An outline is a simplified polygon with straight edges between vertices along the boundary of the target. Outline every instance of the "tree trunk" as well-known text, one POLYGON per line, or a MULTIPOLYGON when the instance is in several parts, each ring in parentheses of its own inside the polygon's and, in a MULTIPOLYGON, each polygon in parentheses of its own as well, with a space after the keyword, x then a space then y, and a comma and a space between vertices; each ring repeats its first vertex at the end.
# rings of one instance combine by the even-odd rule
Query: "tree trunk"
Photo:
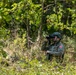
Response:
POLYGON ((43 22, 44 14, 44 0, 42 0, 42 12, 41 17, 41 21, 38 32, 38 36, 37 40, 39 44, 41 43, 42 33, 43 22))
POLYGON ((12 40, 16 38, 17 34, 17 26, 15 20, 13 16, 11 16, 12 18, 11 23, 9 29, 10 27, 10 33, 11 35, 10 36, 12 40))
MULTIPOLYGON (((29 19, 27 17, 27 23, 26 28, 27 28, 26 32, 27 44, 27 48, 30 48, 30 40, 29 42, 30 38, 30 30, 29 23, 29 19)), ((27 15, 28 15, 28 14, 27 13, 27 15)))

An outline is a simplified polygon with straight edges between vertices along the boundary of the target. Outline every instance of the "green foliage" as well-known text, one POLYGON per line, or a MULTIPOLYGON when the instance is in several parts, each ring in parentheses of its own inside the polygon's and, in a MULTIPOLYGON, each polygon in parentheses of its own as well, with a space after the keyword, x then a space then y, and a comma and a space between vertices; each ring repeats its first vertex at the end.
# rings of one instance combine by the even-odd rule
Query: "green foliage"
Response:
MULTIPOLYGON (((71 55, 67 53, 65 56, 65 61, 61 64, 55 62, 55 60, 51 61, 53 62, 47 61, 45 59, 45 54, 39 50, 40 49, 40 45, 39 47, 38 44, 37 43, 33 49, 35 43, 33 41, 33 44, 31 43, 29 44, 33 45, 32 47, 31 45, 32 49, 30 50, 29 51, 26 47, 27 43, 28 40, 26 39, 31 38, 31 41, 35 40, 38 36, 37 37, 40 27, 42 31, 42 32, 39 33, 44 33, 41 36, 48 34, 49 32, 51 33, 54 31, 63 31, 64 34, 69 35, 76 36, 73 34, 76 34, 76 1, 74 0, 0 0, 0 75, 76 75, 76 67, 75 62, 69 62, 71 55), (19 57, 17 58, 19 59, 12 63, 6 59, 9 57, 9 56, 14 58, 19 57), (16 35, 15 36, 13 40, 11 40, 13 36, 12 34, 16 35), (30 36, 30 38, 28 35, 28 31, 30 36), (42 27, 39 26, 42 25, 42 27), (9 64, 9 66, 6 65, 9 64), (69 31, 70 33, 67 32, 69 31), (36 47, 38 46, 38 48, 36 47), (4 60, 5 58, 6 60, 4 60)), ((63 39, 64 44, 65 44, 68 51, 71 50, 73 50, 74 52, 75 44, 76 44, 74 39, 68 38, 64 37, 66 40, 63 39)))
POLYGON ((76 70, 75 72, 76 68, 75 65, 74 65, 71 63, 66 62, 68 63, 65 67, 64 64, 62 65, 55 62, 56 61, 50 62, 44 62, 46 61, 42 62, 41 62, 37 60, 34 59, 28 62, 29 63, 23 62, 19 62, 15 64, 14 65, 9 67, 1 66, 0 68, 0 72, 2 75, 6 74, 11 75, 15 74, 18 75, 51 75, 49 74, 54 75, 62 75, 60 74, 67 75, 67 74, 70 75, 70 74, 75 75, 76 74, 76 70))
POLYGON ((9 31, 6 31, 8 30, 2 27, 0 29, 0 39, 6 39, 10 36, 7 35, 9 35, 9 31))
POLYGON ((30 29, 29 29, 31 33, 30 35, 32 38, 34 34, 35 38, 36 38, 39 27, 41 24, 42 18, 42 16, 44 21, 43 22, 44 26, 42 28, 44 34, 44 32, 48 33, 48 30, 52 32, 54 31, 58 31, 59 30, 64 31, 64 29, 69 30, 69 32, 75 34, 76 32, 76 16, 75 11, 76 13, 75 5, 76 1, 75 0, 71 1, 67 0, 68 1, 55 1, 51 0, 50 2, 50 0, 46 2, 45 0, 43 1, 41 0, 37 2, 39 3, 35 3, 38 1, 28 0, 29 1, 24 0, 12 1, 8 0, 10 1, 6 0, 8 1, 0 1, 0 20, 1 26, 5 27, 3 28, 8 27, 8 29, 13 28, 11 27, 15 28, 20 29, 21 26, 21 30, 20 31, 24 28, 26 32, 27 28, 27 24, 28 24, 30 29), (53 5, 54 3, 55 5, 55 6, 53 5), (42 13, 43 11, 43 15, 42 13))

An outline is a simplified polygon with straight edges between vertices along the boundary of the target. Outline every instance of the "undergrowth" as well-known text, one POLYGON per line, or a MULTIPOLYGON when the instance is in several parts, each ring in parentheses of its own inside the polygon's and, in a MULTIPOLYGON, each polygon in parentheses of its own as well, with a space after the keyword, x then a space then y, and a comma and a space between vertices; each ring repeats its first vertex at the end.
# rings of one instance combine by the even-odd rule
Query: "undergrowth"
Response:
MULTIPOLYGON (((40 48, 37 47, 41 47, 36 45, 38 44, 33 45, 33 47, 29 50, 27 49, 25 45, 26 41, 25 37, 24 39, 25 36, 22 37, 24 38, 18 38, 11 42, 10 41, 3 43, 6 45, 0 48, 0 49, 4 49, 2 50, 6 51, 7 56, 5 57, 1 55, 4 55, 0 53, 1 54, 0 57, 0 75, 76 75, 76 61, 70 61, 71 57, 72 59, 72 54, 71 54, 67 52, 66 51, 64 59, 63 63, 57 63, 54 58, 52 61, 48 61, 44 58, 46 58, 45 52, 41 51, 40 48)), ((68 47, 66 47, 68 51, 74 47, 73 44, 74 41, 72 40, 70 43, 68 38, 68 41, 65 42, 63 42, 67 45, 68 42, 69 42, 68 46, 68 47), (72 43, 72 47, 69 48, 69 45, 71 45, 72 43)))

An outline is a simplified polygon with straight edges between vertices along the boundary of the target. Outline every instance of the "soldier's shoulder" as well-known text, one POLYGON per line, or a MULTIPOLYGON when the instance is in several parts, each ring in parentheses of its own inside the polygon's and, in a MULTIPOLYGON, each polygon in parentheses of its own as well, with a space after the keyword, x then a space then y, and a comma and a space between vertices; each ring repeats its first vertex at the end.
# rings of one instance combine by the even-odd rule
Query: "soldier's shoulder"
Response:
POLYGON ((61 41, 59 44, 59 46, 65 47, 64 46, 64 45, 61 41))
POLYGON ((63 43, 61 41, 59 47, 61 48, 65 48, 63 43))
POLYGON ((60 45, 64 45, 61 41, 60 44, 60 45))

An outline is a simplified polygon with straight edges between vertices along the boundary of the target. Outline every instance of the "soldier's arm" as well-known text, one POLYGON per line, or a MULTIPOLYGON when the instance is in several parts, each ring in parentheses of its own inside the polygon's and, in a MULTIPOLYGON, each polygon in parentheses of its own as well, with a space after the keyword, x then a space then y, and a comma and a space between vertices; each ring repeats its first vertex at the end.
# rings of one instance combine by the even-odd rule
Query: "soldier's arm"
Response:
POLYGON ((41 50, 46 51, 48 50, 48 44, 47 46, 48 41, 45 41, 42 43, 41 50))
POLYGON ((58 56, 62 56, 60 55, 64 54, 64 46, 62 45, 60 45, 58 49, 59 50, 55 52, 51 51, 48 51, 48 53, 58 56))

